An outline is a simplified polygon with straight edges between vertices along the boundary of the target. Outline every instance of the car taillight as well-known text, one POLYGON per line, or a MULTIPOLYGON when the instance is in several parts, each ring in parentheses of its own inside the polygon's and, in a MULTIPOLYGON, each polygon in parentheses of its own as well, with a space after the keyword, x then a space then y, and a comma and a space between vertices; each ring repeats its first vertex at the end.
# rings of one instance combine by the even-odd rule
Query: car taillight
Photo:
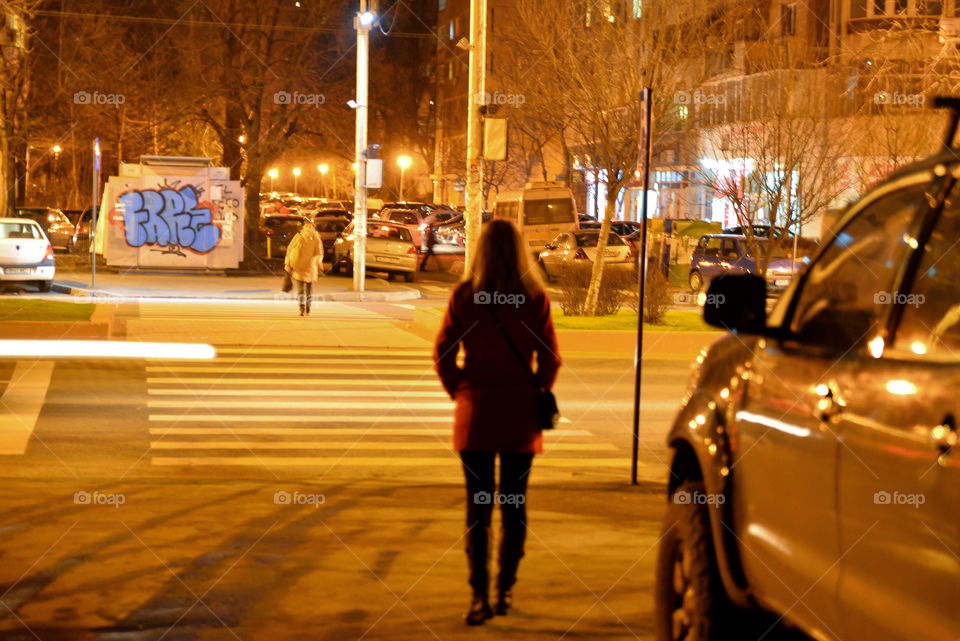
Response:
POLYGON ((275 231, 271 229, 265 228, 260 228, 260 233, 263 235, 267 236, 271 236, 275 235, 275 231))
POLYGON ((48 244, 46 250, 45 257, 44 255, 44 260, 54 260, 54 253, 53 248, 51 244, 48 244))
POLYGON ((635 242, 629 239, 625 239, 628 248, 627 257, 631 258, 635 256, 635 242))
POLYGON ((407 254, 410 255, 415 255, 417 254, 417 250, 415 246, 412 246, 408 249, 407 254))
POLYGON ((587 255, 584 250, 582 248, 578 249, 573 258, 577 260, 587 260, 589 259, 587 255))

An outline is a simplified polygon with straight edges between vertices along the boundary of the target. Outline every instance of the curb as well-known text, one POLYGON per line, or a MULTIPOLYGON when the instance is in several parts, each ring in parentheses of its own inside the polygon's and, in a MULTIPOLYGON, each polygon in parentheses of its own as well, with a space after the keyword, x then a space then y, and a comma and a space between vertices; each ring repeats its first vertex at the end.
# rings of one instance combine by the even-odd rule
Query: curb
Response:
MULTIPOLYGON (((314 293, 314 300, 318 302, 394 302, 414 300, 421 298, 423 294, 417 289, 405 287, 401 289, 364 291, 360 292, 348 291, 325 293, 314 293)), ((152 298, 169 299, 170 295, 124 295, 86 288, 72 287, 68 285, 53 283, 51 290, 59 293, 81 298, 90 297, 94 298, 99 297, 109 298, 115 302, 122 302, 125 298, 132 301, 152 298)), ((230 301, 236 300, 255 301, 265 301, 276 300, 277 296, 255 298, 231 296, 184 295, 175 298, 192 299, 212 299, 230 301)))

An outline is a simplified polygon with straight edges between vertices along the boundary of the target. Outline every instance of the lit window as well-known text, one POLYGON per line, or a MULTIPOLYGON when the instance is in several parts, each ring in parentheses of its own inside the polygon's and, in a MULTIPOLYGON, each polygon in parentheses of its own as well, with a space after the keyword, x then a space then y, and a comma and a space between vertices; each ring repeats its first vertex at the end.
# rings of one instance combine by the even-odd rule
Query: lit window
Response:
POLYGON ((454 22, 452 19, 449 24, 449 40, 453 40, 455 36, 455 27, 454 22))
POLYGON ((642 17, 642 4, 643 4, 642 0, 633 0, 633 16, 636 20, 642 17))
POLYGON ((438 3, 438 10, 443 12, 446 8, 446 0, 439 0, 438 3))

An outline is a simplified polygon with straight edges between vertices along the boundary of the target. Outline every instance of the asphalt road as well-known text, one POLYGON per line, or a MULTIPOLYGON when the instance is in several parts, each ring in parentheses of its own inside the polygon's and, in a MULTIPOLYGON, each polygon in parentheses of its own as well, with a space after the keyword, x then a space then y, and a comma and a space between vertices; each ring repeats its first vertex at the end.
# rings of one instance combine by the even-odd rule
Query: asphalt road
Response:
POLYGON ((323 303, 305 320, 296 316, 292 304, 140 302, 123 305, 128 339, 196 337, 218 347, 216 360, 0 362, 3 403, 17 409, 0 424, 0 639, 13 640, 405 639, 652 639, 652 580, 663 511, 667 453, 662 441, 687 379, 689 364, 680 360, 645 360, 639 486, 629 486, 633 378, 632 355, 566 358, 556 389, 565 421, 545 438, 545 453, 537 458, 530 482, 527 551, 515 591, 516 611, 479 629, 466 629, 461 618, 469 597, 462 537, 464 493, 458 460, 450 448, 450 405, 432 372, 429 340, 412 329, 413 305, 323 303))

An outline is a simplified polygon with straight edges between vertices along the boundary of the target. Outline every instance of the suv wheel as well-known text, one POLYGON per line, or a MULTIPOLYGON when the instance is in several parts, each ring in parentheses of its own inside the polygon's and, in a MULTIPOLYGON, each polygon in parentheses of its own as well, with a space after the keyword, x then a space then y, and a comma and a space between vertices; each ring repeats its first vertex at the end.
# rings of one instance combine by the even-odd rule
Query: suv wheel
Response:
POLYGON ((701 482, 686 482, 679 487, 670 498, 657 560, 655 586, 655 621, 657 641, 680 641, 690 639, 709 641, 733 638, 728 636, 726 626, 731 619, 730 614, 735 607, 729 601, 724 591, 718 569, 711 535, 708 506, 704 504, 696 504, 688 499, 697 493, 704 496, 705 490, 701 482))
POLYGON ((701 274, 696 271, 692 271, 689 276, 689 282, 690 288, 693 293, 699 293, 703 285, 703 280, 701 274))

